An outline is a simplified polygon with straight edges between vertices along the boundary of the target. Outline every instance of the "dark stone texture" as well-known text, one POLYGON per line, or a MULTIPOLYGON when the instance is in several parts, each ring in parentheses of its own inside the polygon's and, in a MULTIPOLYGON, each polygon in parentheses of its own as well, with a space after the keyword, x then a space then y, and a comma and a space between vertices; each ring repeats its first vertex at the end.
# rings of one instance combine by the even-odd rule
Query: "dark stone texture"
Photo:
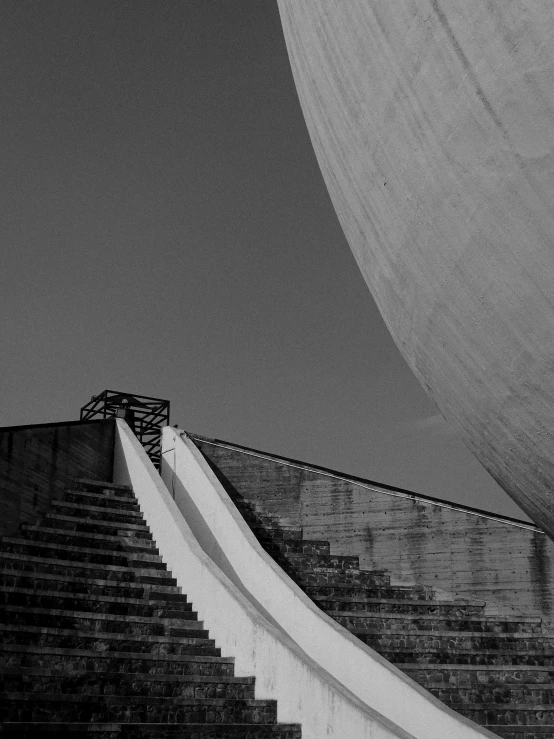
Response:
MULTIPOLYGON (((228 480, 220 475, 233 500, 263 547, 326 613, 376 651, 402 669, 447 705, 507 739, 551 739, 554 735, 554 633, 545 629, 540 617, 485 615, 485 602, 464 599, 438 600, 435 591, 429 586, 391 586, 389 572, 359 569, 358 557, 333 555, 326 541, 304 539, 302 528, 292 529, 285 503, 283 516, 260 513, 271 509, 264 495, 271 495, 267 486, 263 495, 248 487, 250 498, 247 502, 228 480)), ((236 466, 233 470, 235 482, 245 470, 236 466)), ((295 494, 293 489, 291 509, 295 508, 295 494)))
MULTIPOLYGON (((149 739, 168 737, 240 739, 300 739, 300 727, 276 724, 276 702, 254 699, 254 678, 234 678, 233 659, 224 658, 162 562, 130 490, 110 484, 82 482, 73 485, 65 500, 54 502, 53 511, 36 524, 22 526, 19 536, 4 537, 0 545, 0 734, 7 736, 80 736, 94 730, 94 737, 142 737, 149 739)), ((340 560, 314 549, 310 554, 340 569, 340 560)))
POLYGON ((21 523, 35 523, 47 512, 53 501, 61 498, 66 488, 78 477, 86 477, 98 480, 111 480, 113 464, 114 421, 110 419, 105 421, 73 422, 0 429, 0 536, 16 532, 21 523))
MULTIPOLYGON (((94 729, 94 739, 276 739, 301 739, 301 728, 296 725, 274 724, 190 724, 186 725, 168 724, 119 724, 109 723, 102 731, 102 724, 97 724, 94 729)), ((32 726, 27 726, 23 723, 15 725, 4 724, 3 731, 5 736, 20 739, 40 739, 45 734, 67 737, 80 737, 90 732, 90 724, 43 724, 39 730, 32 726)))
POLYGON ((460 598, 482 600, 552 620, 554 612, 554 543, 532 525, 388 486, 383 484, 232 444, 193 436, 194 440, 239 510, 246 512, 253 530, 267 541, 261 529, 276 526, 300 531, 306 540, 328 540, 334 553, 359 556, 362 568, 372 570, 384 567, 397 579, 408 578, 421 586, 437 587, 460 598))

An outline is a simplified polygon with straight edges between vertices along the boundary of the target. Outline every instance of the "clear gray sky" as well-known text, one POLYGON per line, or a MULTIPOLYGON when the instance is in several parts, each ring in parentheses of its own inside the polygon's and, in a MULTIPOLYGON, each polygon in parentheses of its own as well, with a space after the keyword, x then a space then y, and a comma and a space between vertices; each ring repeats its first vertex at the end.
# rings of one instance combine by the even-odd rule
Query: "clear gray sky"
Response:
POLYGON ((2 78, 0 334, 3 373, 0 426, 77 419, 80 406, 104 388, 168 398, 172 404, 172 420, 186 429, 497 512, 525 517, 472 457, 426 397, 395 348, 359 272, 339 226, 315 160, 294 87, 275 0, 4 0, 0 6, 0 74, 2 78))

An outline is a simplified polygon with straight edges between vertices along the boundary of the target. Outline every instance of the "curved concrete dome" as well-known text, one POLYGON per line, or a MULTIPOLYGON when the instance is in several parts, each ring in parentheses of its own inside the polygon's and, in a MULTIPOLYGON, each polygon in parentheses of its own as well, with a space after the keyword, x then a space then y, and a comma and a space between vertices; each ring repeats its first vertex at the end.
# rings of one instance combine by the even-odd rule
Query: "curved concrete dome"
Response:
POLYGON ((458 424, 469 448, 526 513, 554 537, 554 3, 550 0, 278 0, 296 84, 316 154, 343 229, 369 287, 400 350, 446 418, 458 424))

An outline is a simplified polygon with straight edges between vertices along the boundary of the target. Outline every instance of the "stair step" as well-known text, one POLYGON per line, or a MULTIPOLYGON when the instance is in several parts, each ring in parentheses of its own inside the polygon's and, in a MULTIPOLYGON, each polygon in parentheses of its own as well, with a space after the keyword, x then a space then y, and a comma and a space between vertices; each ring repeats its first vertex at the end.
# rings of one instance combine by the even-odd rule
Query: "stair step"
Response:
POLYGON ((120 551, 126 547, 135 551, 145 551, 153 550, 158 551, 149 534, 145 537, 129 532, 130 535, 121 535, 117 536, 79 531, 72 531, 44 526, 24 524, 20 527, 25 534, 25 539, 32 541, 48 542, 66 546, 66 545, 91 548, 107 549, 113 551, 120 551))
POLYGON ((147 563, 151 569, 157 568, 165 569, 165 565, 159 555, 138 552, 134 553, 126 553, 108 549, 102 550, 85 547, 77 547, 69 545, 59 545, 48 542, 37 542, 22 538, 14 537, 2 537, 2 551, 18 554, 30 554, 37 557, 42 552, 51 552, 55 554, 55 558, 61 558, 65 555, 66 559, 88 562, 92 564, 109 564, 132 567, 136 563, 147 563))
POLYGON ((251 677, 241 677, 214 675, 167 675, 145 674, 138 677, 133 673, 126 675, 119 672, 106 672, 99 675, 95 672, 86 670, 56 670, 36 668, 16 668, 0 667, 0 692, 24 693, 36 691, 40 693, 54 692, 67 694, 126 695, 159 695, 159 697, 170 697, 174 695, 203 698, 254 698, 255 679, 251 677))
POLYGON ((93 519, 108 517, 113 521, 126 521, 130 523, 137 523, 143 521, 143 513, 139 510, 124 510, 114 507, 99 506, 88 504, 76 504, 62 500, 52 500, 52 506, 60 513, 72 516, 93 519))
POLYGON ((99 672, 119 672, 124 675, 133 674, 153 674, 223 675, 233 676, 235 658, 209 654, 175 654, 110 650, 109 652, 90 649, 29 644, 23 645, 3 643, 0 646, 0 665, 10 667, 42 667, 46 665, 53 669, 89 670, 99 672))
POLYGON ((99 513, 92 516, 81 515, 76 510, 73 514, 70 510, 66 511, 59 511, 50 510, 39 523, 54 522, 58 526, 72 530, 82 527, 87 527, 81 530, 87 530, 96 531, 101 534, 103 529, 107 529, 120 531, 129 529, 130 530, 149 532, 147 524, 144 519, 131 518, 122 516, 117 517, 111 516, 103 516, 99 513))
POLYGON ((482 614, 484 609, 484 605, 465 605, 458 602, 439 601, 375 598, 369 598, 357 600, 342 600, 314 598, 315 603, 330 616, 348 616, 354 614, 362 616, 376 613, 421 614, 447 616, 451 618, 463 618, 470 616, 482 614))
POLYGON ((0 550, 0 562, 5 568, 15 565, 18 569, 23 568, 33 572, 39 567, 43 573, 60 574, 71 572, 76 576, 86 577, 92 571, 97 575, 100 571, 105 579, 110 578, 116 583, 126 582, 136 582, 147 584, 165 583, 176 586, 176 581, 168 571, 158 566, 154 567, 147 565, 150 563, 142 563, 140 567, 135 566, 132 568, 126 565, 113 565, 104 563, 100 566, 96 563, 67 560, 63 558, 33 556, 14 552, 4 552, 0 550))
POLYGON ((22 693, 6 693, 0 705, 0 718, 4 721, 31 721, 41 720, 56 721, 73 720, 94 722, 103 721, 143 722, 200 723, 276 723, 276 701, 245 699, 241 700, 212 698, 204 699, 143 697, 135 696, 102 696, 90 695, 85 698, 80 695, 43 694, 36 692, 32 694, 22 693))
POLYGON ((109 495, 105 493, 89 492, 81 490, 75 490, 69 489, 64 492, 63 499, 65 502, 74 503, 84 501, 90 501, 91 505, 114 507, 131 507, 136 510, 140 510, 139 505, 134 496, 130 497, 125 497, 114 494, 109 495), (77 498, 79 500, 67 500, 68 497, 72 499, 77 498))
POLYGON ((430 667, 414 663, 406 663, 401 666, 402 671, 410 675, 414 680, 423 685, 436 687, 441 685, 449 687, 455 683, 460 686, 481 685, 495 685, 504 680, 505 685, 535 684, 549 683, 554 676, 554 672, 545 667, 526 665, 481 665, 438 663, 430 667))
POLYGON ((124 492, 134 496, 133 491, 131 486, 125 484, 101 481, 88 478, 77 477, 74 481, 76 484, 95 489, 99 488, 116 492, 124 492))
POLYGON ((99 518, 95 519, 90 519, 85 517, 73 516, 61 513, 49 512, 38 525, 50 525, 60 529, 64 529, 70 531, 88 531, 92 533, 110 533, 135 532, 145 534, 151 536, 149 529, 145 521, 141 522, 135 522, 114 521, 99 518))
MULTIPOLYGON (((164 618, 170 620, 187 620, 195 619, 196 615, 190 603, 180 603, 176 601, 171 601, 167 604, 163 601, 144 601, 146 599, 124 598, 59 591, 53 593, 48 591, 38 591, 31 589, 16 587, 4 587, 0 592, 0 604, 4 606, 2 610, 4 614, 9 609, 20 609, 29 612, 39 612, 55 609, 68 612, 107 614, 127 618, 135 617, 156 618, 164 618), (168 615, 164 616, 163 611, 168 611, 168 615)), ((0 621, 4 615, 0 612, 0 621)))
POLYGON ((530 650, 518 652, 507 652, 493 649, 476 652, 470 649, 434 649, 427 647, 421 650, 391 650, 381 649, 376 650, 385 658, 402 669, 403 663, 418 664, 422 668, 427 665, 444 664, 448 659, 448 665, 456 664, 479 665, 494 665, 498 666, 513 665, 529 665, 541 667, 554 667, 554 651, 546 655, 540 650, 530 650))
POLYGON ((84 723, 75 723, 5 722, 1 730, 5 736, 20 739, 40 739, 45 733, 63 737, 74 737, 88 735, 93 732, 95 739, 243 739, 301 739, 301 727, 296 724, 219 724, 207 723, 201 724, 189 723, 185 724, 151 723, 96 723, 92 725, 88 722, 84 723))
POLYGON ((330 555, 330 541, 316 540, 293 539, 289 540, 264 541, 263 546, 269 552, 278 552, 282 554, 303 554, 326 555, 330 555))
POLYGON ((504 739, 552 739, 554 736, 554 725, 528 725, 524 726, 520 725, 497 725, 489 724, 486 728, 504 739))
POLYGON ((222 698, 234 700, 254 699, 254 685, 237 685, 216 683, 204 684, 198 680, 186 682, 148 681, 131 676, 128 680, 120 674, 114 679, 107 679, 104 675, 100 676, 89 672, 86 676, 75 676, 62 678, 56 675, 49 678, 34 675, 26 678, 4 677, 0 674, 0 690, 4 693, 45 693, 88 696, 122 696, 173 699, 186 698, 190 699, 213 698, 222 698))
POLYGON ((285 559, 296 568, 302 571, 306 569, 310 571, 316 570, 329 571, 347 571, 353 574, 362 572, 359 569, 359 558, 355 556, 308 554, 289 553, 285 559))
POLYGON ((315 600, 322 600, 361 601, 365 599, 410 600, 418 602, 422 601, 435 603, 434 594, 428 590, 418 589, 407 586, 380 586, 376 587, 358 586, 349 583, 344 585, 339 583, 330 585, 326 583, 322 585, 315 585, 307 584, 303 586, 306 593, 315 600))
POLYGON ((75 595, 81 594, 91 598, 98 596, 101 600, 126 598, 144 602, 154 602, 162 600, 183 605, 187 603, 187 596, 181 593, 181 588, 171 585, 125 582, 96 578, 75 577, 69 574, 59 575, 48 573, 27 571, 0 567, 0 586, 7 588, 16 587, 31 589, 35 591, 67 592, 75 595))
POLYGON ((448 652, 453 649, 466 650, 472 650, 476 653, 486 650, 498 649, 510 654, 540 649, 545 653, 554 652, 554 638, 542 636, 523 634, 485 634, 478 632, 468 632, 450 631, 425 633, 412 631, 399 632, 390 632, 364 635, 364 642, 378 651, 382 649, 389 651, 397 649, 402 652, 410 650, 419 651, 425 651, 430 648, 439 649, 448 652))
POLYGON ((360 614, 356 612, 347 613, 343 612, 329 613, 339 623, 357 635, 366 634, 382 633, 399 628, 421 632, 446 632, 451 631, 466 632, 476 632, 486 634, 511 634, 515 633, 538 634, 542 633, 540 618, 528 617, 520 617, 516 619, 512 617, 470 616, 466 618, 456 618, 452 619, 447 616, 428 614, 379 613, 371 614, 360 614))
POLYGON ((179 632, 184 630, 188 632, 204 632, 202 621, 197 620, 197 614, 191 610, 179 618, 159 616, 155 617, 136 614, 125 614, 98 612, 90 610, 76 610, 9 605, 4 605, 0 617, 0 631, 6 626, 46 627, 55 624, 60 628, 89 631, 96 631, 104 624, 114 624, 107 630, 122 633, 149 633, 161 635, 168 633, 179 632))
POLYGON ((522 732, 527 725, 549 725, 554 731, 554 708, 550 706, 537 706, 519 705, 508 708, 502 706, 494 707, 478 704, 471 704, 463 706, 458 706, 456 710, 463 715, 484 726, 493 725, 500 726, 517 724, 522 732))
POLYGON ((495 707, 506 705, 514 707, 520 705, 547 706, 551 709, 554 704, 554 683, 540 684, 532 685, 510 686, 503 685, 494 686, 473 686, 469 688, 454 687, 450 688, 441 687, 431 689, 432 693, 443 702, 455 709, 471 704, 480 704, 495 707))
POLYGON ((390 584, 390 575, 371 571, 341 570, 321 567, 307 568, 299 566, 295 566, 295 570, 298 574, 298 576, 303 585, 335 585, 336 583, 374 587, 387 586, 390 584))
POLYGON ((96 649, 103 652, 129 652, 146 654, 151 653, 182 655, 186 654, 220 656, 220 649, 215 646, 214 640, 197 635, 188 637, 182 636, 145 634, 139 633, 122 633, 107 631, 83 631, 73 628, 60 628, 22 625, 12 626, 0 625, 0 632, 3 636, 2 648, 6 645, 16 645, 24 648, 29 645, 54 647, 66 649, 96 649))

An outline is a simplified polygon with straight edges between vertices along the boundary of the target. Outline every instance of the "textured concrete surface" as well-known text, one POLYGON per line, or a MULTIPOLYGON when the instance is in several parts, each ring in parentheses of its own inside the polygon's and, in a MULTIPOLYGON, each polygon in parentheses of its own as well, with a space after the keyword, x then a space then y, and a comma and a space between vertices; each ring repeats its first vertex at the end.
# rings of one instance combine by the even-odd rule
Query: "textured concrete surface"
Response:
POLYGON ((311 138, 336 211, 364 277, 402 354, 446 418, 458 425, 469 448, 528 515, 554 536, 554 502, 552 491, 554 415, 554 249, 554 174, 554 7, 549 0, 353 0, 278 0, 293 72, 311 138))
POLYGON ((369 481, 357 483, 352 479, 339 479, 300 463, 293 467, 280 457, 254 456, 245 448, 231 448, 197 438, 196 442, 230 494, 256 506, 261 514, 271 517, 283 527, 301 527, 305 537, 330 541, 336 554, 358 556, 362 567, 370 569, 388 569, 396 581, 442 589, 458 597, 486 600, 489 612, 505 612, 512 608, 554 621, 554 545, 545 534, 524 522, 520 525, 510 519, 494 518, 484 512, 480 515, 470 509, 444 507, 423 496, 399 497, 369 481))
POLYGON ((361 570, 357 557, 332 554, 329 541, 305 539, 300 528, 282 528, 274 517, 263 514, 254 502, 248 502, 231 492, 230 497, 264 549, 319 607, 358 638, 384 656, 449 706, 463 715, 471 717, 505 739, 534 739, 537 729, 551 736, 554 731, 552 720, 553 696, 551 670, 554 636, 548 628, 544 629, 540 619, 515 614, 511 616, 485 615, 485 603, 458 599, 445 600, 433 587, 391 585, 389 574, 381 570, 361 570))
POLYGON ((68 484, 77 477, 85 477, 98 480, 111 480, 113 460, 114 424, 112 420, 103 421, 58 423, 6 428, 0 429, 0 536, 16 532, 21 523, 31 523, 37 521, 49 508, 51 501, 60 497, 68 484))

